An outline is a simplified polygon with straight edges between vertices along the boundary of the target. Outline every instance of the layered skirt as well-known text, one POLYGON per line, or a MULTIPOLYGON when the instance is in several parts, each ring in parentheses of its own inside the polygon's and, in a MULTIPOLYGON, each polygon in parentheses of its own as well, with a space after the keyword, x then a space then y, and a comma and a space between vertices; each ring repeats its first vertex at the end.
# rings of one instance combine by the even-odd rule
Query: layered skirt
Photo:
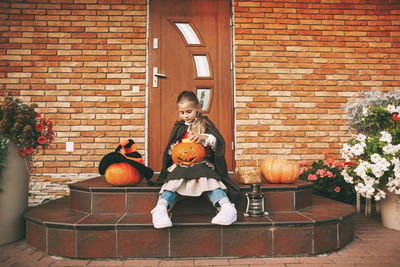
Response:
POLYGON ((176 166, 168 175, 165 183, 161 188, 160 193, 166 190, 172 192, 176 192, 181 195, 186 196, 200 196, 203 192, 215 190, 215 189, 219 188, 223 190, 227 189, 223 182, 221 181, 221 177, 213 170, 212 165, 205 163, 199 163, 189 167, 176 165, 176 166))

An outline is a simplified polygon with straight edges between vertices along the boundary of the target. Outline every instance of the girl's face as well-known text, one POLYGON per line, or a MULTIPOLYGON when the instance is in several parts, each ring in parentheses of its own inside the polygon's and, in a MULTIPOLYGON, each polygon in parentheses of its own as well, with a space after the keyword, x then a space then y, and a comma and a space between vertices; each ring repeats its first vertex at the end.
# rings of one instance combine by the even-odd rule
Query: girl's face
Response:
POLYGON ((179 102, 178 105, 179 117, 186 122, 191 122, 195 119, 196 115, 199 110, 199 107, 195 105, 192 101, 182 100, 184 101, 179 102))

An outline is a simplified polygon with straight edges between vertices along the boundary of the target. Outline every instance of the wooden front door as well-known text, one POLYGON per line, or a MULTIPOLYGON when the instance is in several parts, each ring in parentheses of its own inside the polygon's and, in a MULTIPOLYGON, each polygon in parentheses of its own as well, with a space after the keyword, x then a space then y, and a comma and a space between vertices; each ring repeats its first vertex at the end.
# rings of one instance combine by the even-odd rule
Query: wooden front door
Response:
POLYGON ((226 159, 229 170, 233 169, 233 99, 231 59, 230 0, 150 0, 149 43, 149 71, 148 144, 149 166, 156 171, 160 171, 162 166, 162 155, 167 143, 173 124, 178 118, 176 99, 181 91, 188 90, 196 93, 202 106, 202 113, 211 119, 224 137, 226 145, 226 159))

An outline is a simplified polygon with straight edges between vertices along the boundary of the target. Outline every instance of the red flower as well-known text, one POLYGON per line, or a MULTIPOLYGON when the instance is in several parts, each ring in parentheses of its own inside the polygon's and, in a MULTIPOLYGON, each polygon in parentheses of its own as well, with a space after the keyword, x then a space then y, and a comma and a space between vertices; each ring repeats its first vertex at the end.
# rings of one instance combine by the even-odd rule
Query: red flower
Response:
POLYGON ((43 131, 44 127, 45 126, 41 123, 37 123, 36 126, 36 130, 40 132, 43 131))
POLYGON ((26 154, 31 154, 34 150, 34 148, 30 147, 25 147, 24 152, 26 154))
POLYGON ((340 161, 335 161, 334 164, 336 167, 343 167, 344 165, 344 163, 340 161))
POLYGON ((39 136, 38 140, 37 140, 39 144, 43 144, 47 142, 47 138, 43 136, 39 136))
POLYGON ((346 162, 344 163, 345 167, 347 165, 353 165, 353 163, 351 162, 346 162))
POLYGON ((49 120, 47 126, 48 124, 48 129, 51 130, 53 129, 53 122, 49 120))
POLYGON ((334 191, 338 193, 339 191, 340 193, 341 188, 339 186, 335 188, 334 191))
POLYGON ((37 117, 40 118, 41 116, 41 114, 39 113, 37 113, 37 117))
POLYGON ((392 118, 394 121, 398 121, 400 118, 399 119, 399 114, 398 113, 394 113, 392 116, 392 118))
POLYGON ((21 157, 25 157, 26 155, 25 151, 22 149, 18 149, 18 153, 21 157))

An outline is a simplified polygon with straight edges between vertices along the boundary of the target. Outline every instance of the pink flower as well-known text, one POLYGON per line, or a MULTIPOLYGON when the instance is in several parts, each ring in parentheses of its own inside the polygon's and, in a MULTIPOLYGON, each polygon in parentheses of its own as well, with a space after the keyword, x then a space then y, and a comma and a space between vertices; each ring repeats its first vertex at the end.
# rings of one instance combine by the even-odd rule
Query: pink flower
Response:
POLYGON ((309 174, 308 178, 306 178, 310 181, 314 181, 318 179, 318 177, 317 176, 313 174, 309 174))
POLYGON ((47 139, 47 138, 43 136, 39 136, 38 140, 37 140, 39 144, 43 144, 46 143, 47 139))
POLYGON ((339 186, 335 188, 334 191, 338 193, 339 191, 340 193, 341 188, 339 186))
POLYGON ((318 169, 316 173, 318 175, 322 178, 322 177, 326 176, 326 171, 323 169, 318 169))
POLYGON ((43 131, 44 127, 45 126, 41 123, 37 123, 36 126, 36 130, 40 132, 43 131))
POLYGON ((303 173, 308 171, 308 168, 306 167, 302 167, 300 170, 300 175, 303 173))
POLYGON ((331 178, 332 176, 333 178, 333 173, 329 171, 328 172, 327 170, 326 175, 331 178))

